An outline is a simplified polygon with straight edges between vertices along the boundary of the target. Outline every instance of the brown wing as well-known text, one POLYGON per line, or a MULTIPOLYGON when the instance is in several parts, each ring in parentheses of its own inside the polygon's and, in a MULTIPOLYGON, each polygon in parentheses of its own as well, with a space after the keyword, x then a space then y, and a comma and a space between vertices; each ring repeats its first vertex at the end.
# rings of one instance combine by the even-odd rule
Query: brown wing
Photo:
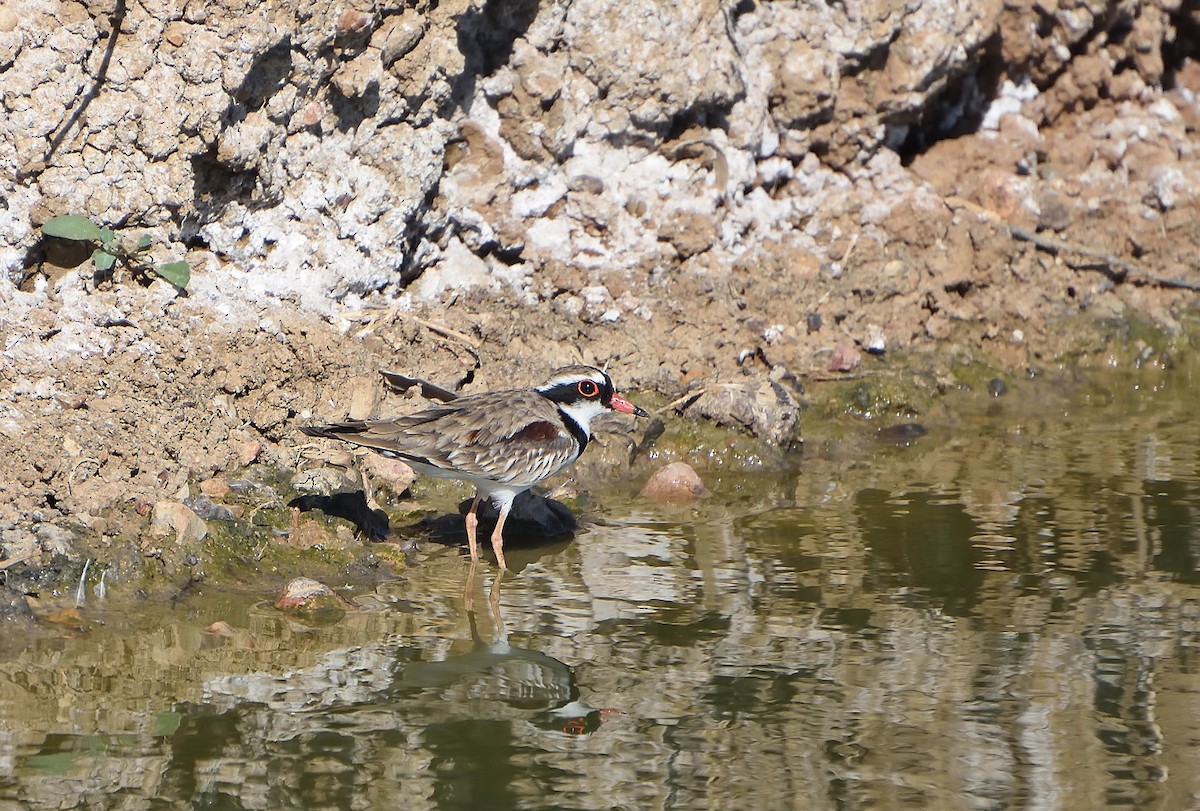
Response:
POLYGON ((578 443, 566 430, 555 405, 534 391, 486 392, 462 397, 449 403, 397 418, 377 419, 304 429, 306 433, 339 439, 413 462, 508 484, 530 486, 573 462, 579 451, 578 443))

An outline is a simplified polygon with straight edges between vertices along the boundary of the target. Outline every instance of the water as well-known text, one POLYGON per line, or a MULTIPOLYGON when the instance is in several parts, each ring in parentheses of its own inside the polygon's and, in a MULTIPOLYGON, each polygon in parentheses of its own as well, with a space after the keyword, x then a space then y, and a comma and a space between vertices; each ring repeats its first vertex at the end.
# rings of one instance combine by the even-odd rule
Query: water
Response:
POLYGON ((929 434, 902 446, 875 440, 871 424, 850 439, 811 441, 798 470, 785 475, 711 477, 716 494, 695 507, 657 508, 620 494, 603 495, 577 540, 510 557, 516 567, 491 600, 494 569, 484 568, 465 601, 466 562, 450 550, 430 548, 394 582, 371 594, 352 593, 363 609, 316 627, 279 614, 259 595, 205 592, 173 606, 88 604, 85 626, 6 643, 0 667, 0 808, 652 809, 671 808, 1093 809, 1108 806, 1173 809, 1200 806, 1200 520, 1200 426, 1190 392, 1196 375, 1177 371, 1020 390, 1001 400, 955 399, 929 434), (226 636, 204 632, 216 620, 229 625, 226 636))

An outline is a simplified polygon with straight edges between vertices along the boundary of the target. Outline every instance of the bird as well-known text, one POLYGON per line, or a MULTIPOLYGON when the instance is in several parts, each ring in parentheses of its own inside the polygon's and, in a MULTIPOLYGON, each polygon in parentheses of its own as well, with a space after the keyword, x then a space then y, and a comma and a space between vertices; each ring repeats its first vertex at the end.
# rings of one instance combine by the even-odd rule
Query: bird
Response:
POLYGON ((609 410, 646 418, 650 414, 618 394, 607 372, 590 366, 574 365, 555 370, 544 382, 533 388, 485 392, 466 395, 401 416, 304 426, 300 430, 306 435, 340 440, 407 463, 416 471, 431 476, 457 479, 475 486, 476 493, 465 518, 472 565, 478 563, 477 508, 482 498, 489 497, 500 513, 490 541, 500 570, 507 570, 503 549, 503 528, 516 496, 574 463, 590 443, 592 421, 609 410))

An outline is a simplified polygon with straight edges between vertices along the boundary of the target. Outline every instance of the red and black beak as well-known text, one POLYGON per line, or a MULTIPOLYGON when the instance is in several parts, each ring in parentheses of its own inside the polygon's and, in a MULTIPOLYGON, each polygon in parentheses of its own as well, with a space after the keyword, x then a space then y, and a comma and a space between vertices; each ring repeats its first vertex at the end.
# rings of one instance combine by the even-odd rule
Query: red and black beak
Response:
POLYGON ((643 409, 631 403, 619 395, 614 393, 611 398, 610 403, 610 407, 617 411, 624 413, 632 414, 638 417, 647 417, 651 415, 643 409))

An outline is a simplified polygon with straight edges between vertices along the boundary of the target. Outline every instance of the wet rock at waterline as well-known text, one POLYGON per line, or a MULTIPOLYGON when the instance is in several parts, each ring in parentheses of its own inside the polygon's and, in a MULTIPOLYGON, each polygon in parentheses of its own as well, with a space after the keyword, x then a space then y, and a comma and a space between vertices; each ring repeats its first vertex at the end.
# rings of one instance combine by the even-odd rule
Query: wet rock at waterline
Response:
POLYGON ((798 416, 800 407, 793 396, 783 385, 771 380, 766 380, 756 383, 718 383, 707 386, 698 392, 697 398, 686 406, 687 413, 693 413, 724 426, 740 427, 777 445, 785 447, 800 440, 798 416))
POLYGON ((707 491, 699 475, 691 466, 683 462, 677 462, 665 466, 656 471, 645 484, 641 491, 642 496, 652 501, 672 503, 688 502, 705 495, 707 491))
POLYGON ((332 611, 339 612, 357 609, 356 604, 340 596, 325 584, 307 577, 297 577, 288 582, 275 602, 275 607, 286 612, 305 614, 314 614, 332 611))

